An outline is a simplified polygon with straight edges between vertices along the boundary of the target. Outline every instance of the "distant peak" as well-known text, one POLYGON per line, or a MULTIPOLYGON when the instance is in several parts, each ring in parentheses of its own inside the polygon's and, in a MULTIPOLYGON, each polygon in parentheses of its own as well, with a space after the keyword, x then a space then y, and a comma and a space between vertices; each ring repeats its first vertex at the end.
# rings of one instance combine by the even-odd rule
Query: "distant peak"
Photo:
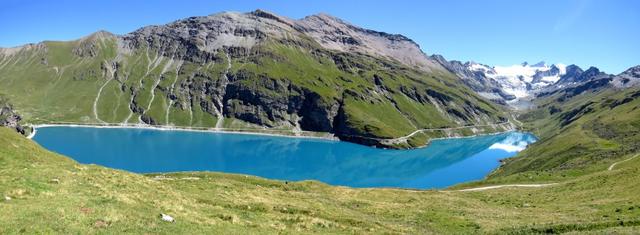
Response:
POLYGON ((100 30, 98 31, 93 33, 88 36, 91 37, 98 37, 96 38, 110 37, 115 36, 114 34, 105 30, 100 30))
POLYGON ((341 19, 339 18, 329 14, 327 13, 322 12, 309 16, 312 17, 316 17, 320 18, 327 19, 343 23, 346 23, 341 19))
POLYGON ((250 14, 258 17, 263 18, 274 20, 287 25, 291 26, 293 25, 291 21, 285 17, 280 16, 265 10, 259 9, 249 13, 250 14))
POLYGON ((261 17, 266 18, 279 18, 281 17, 271 12, 265 10, 259 9, 254 10, 256 11, 250 12, 250 14, 261 17))
POLYGON ((328 25, 336 26, 339 25, 344 25, 352 27, 356 27, 349 23, 339 18, 326 13, 319 13, 307 16, 302 19, 304 21, 320 21, 328 25))
POLYGON ((112 33, 104 30, 99 30, 99 31, 92 33, 80 39, 82 41, 90 40, 91 41, 98 40, 102 40, 116 37, 117 36, 112 33))
POLYGON ((638 65, 633 67, 632 67, 626 70, 622 73, 621 74, 632 76, 639 76, 640 78, 640 65, 638 65))
POLYGON ((546 62, 542 61, 541 61, 533 65, 531 66, 533 67, 544 67, 546 66, 546 62))
POLYGON ((600 71, 597 67, 591 66, 590 68, 585 71, 586 72, 590 72, 599 73, 600 71))
POLYGON ((527 63, 526 61, 520 64, 524 67, 525 67, 529 65, 528 62, 527 63))

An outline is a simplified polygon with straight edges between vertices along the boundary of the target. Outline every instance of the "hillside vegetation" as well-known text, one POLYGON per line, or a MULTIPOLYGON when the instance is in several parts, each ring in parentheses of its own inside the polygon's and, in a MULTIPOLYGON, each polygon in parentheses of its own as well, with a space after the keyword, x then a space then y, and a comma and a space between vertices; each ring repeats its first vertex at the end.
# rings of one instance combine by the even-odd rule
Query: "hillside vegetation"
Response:
POLYGON ((538 101, 539 108, 521 116, 522 121, 528 123, 527 128, 534 132, 541 139, 516 156, 507 160, 505 164, 490 177, 495 180, 514 179, 520 181, 561 179, 600 170, 604 166, 631 154, 640 152, 640 88, 617 89, 609 87, 605 89, 590 90, 576 96, 560 93, 549 97, 545 97, 538 101))
POLYGON ((357 189, 330 186, 314 181, 290 182, 267 180, 250 176, 213 173, 181 173, 157 175, 139 175, 92 165, 83 165, 43 149, 33 142, 6 128, 0 128, 0 193, 3 197, 0 206, 0 233, 210 233, 214 232, 233 233, 431 233, 511 233, 587 231, 631 231, 640 224, 640 185, 636 184, 640 178, 640 158, 621 163, 611 172, 605 169, 544 188, 507 188, 476 192, 436 191, 420 191, 393 189, 357 189), (160 219, 160 212, 175 217, 175 222, 165 222, 160 219))

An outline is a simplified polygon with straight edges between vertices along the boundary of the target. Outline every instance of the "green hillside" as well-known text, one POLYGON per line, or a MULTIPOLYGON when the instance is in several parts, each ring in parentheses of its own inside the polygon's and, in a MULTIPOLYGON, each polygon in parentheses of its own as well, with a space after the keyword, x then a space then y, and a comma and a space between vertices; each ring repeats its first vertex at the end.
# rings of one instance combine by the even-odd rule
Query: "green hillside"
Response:
POLYGON ((3 197, 0 205, 0 233, 210 233, 215 232, 238 233, 388 233, 479 233, 571 231, 635 231, 622 227, 640 225, 640 186, 636 183, 640 178, 640 158, 618 164, 611 172, 602 167, 596 172, 562 181, 557 185, 544 188, 506 188, 475 192, 437 191, 420 191, 393 189, 357 189, 330 186, 314 181, 288 182, 268 180, 250 176, 213 173, 181 173, 161 175, 139 175, 92 165, 83 165, 43 149, 33 142, 6 128, 0 128, 0 191, 3 197), (165 222, 160 219, 161 212, 174 217, 176 222, 165 222))
POLYGON ((538 100, 539 108, 521 115, 521 121, 528 123, 526 127, 539 136, 540 140, 530 146, 516 157, 507 160, 505 165, 493 174, 491 178, 500 179, 505 178, 514 178, 519 180, 558 179, 585 174, 599 170, 603 167, 629 155, 640 152, 640 89, 636 88, 621 89, 611 88, 589 91, 566 99, 566 94, 561 93, 538 100))

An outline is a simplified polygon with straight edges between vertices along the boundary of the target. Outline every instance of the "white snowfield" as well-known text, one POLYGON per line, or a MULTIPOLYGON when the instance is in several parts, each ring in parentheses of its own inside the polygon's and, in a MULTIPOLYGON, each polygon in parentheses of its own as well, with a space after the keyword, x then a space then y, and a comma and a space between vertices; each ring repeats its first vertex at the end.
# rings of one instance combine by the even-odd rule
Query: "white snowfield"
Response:
POLYGON ((559 63, 552 65, 548 65, 543 62, 534 65, 524 64, 505 66, 496 66, 492 67, 477 63, 470 63, 469 70, 483 72, 487 78, 491 78, 499 84, 502 90, 519 98, 523 98, 531 96, 535 90, 540 89, 553 84, 559 80, 562 75, 566 74, 566 65, 559 63), (537 74, 542 72, 551 73, 550 75, 540 76, 540 79, 536 80, 535 78, 537 74), (558 70, 557 74, 550 71, 553 67, 554 65, 558 70))

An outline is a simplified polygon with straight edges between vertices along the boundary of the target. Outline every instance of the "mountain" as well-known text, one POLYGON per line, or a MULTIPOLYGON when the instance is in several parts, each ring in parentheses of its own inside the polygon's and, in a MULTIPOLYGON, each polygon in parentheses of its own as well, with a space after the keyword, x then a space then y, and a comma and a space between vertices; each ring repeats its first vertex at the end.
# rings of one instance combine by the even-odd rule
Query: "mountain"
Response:
POLYGON ((636 86, 640 86, 640 65, 631 68, 616 76, 613 80, 613 85, 618 88, 627 88, 636 86))
POLYGON ((456 75, 444 69, 440 63, 423 53, 416 43, 404 36, 361 28, 326 14, 319 14, 295 20, 258 10, 250 13, 228 12, 179 20, 165 25, 148 26, 124 35, 116 35, 102 31, 74 41, 63 42, 51 41, 0 50, 0 92, 6 95, 27 123, 53 123, 64 122, 107 125, 156 125, 246 131, 265 131, 298 135, 313 135, 330 133, 344 140, 374 146, 404 148, 424 145, 433 136, 455 136, 502 131, 512 129, 503 108, 485 100, 459 81, 456 75), (469 127, 447 131, 429 129, 461 127, 469 127), (418 134, 403 138, 418 129, 418 134))
POLYGON ((580 77, 584 72, 579 66, 575 65, 570 65, 566 67, 565 71, 566 71, 557 82, 559 84, 566 84, 571 83, 578 82, 586 78, 584 77, 580 77))
POLYGON ((567 71, 573 70, 573 72, 563 75, 560 80, 553 85, 546 88, 536 94, 536 99, 544 100, 544 98, 551 96, 555 97, 556 101, 561 102, 583 93, 597 93, 600 91, 619 91, 639 86, 640 84, 640 75, 638 72, 638 66, 633 67, 618 75, 607 74, 595 67, 591 67, 585 71, 583 71, 578 67, 570 68, 570 66, 567 71))
POLYGON ((447 61, 440 55, 434 55, 430 57, 439 63, 449 71, 459 76, 465 84, 482 96, 498 103, 504 104, 508 103, 513 104, 523 100, 529 100, 534 97, 537 92, 556 83, 566 72, 567 65, 559 64, 548 65, 544 62, 540 62, 532 65, 526 62, 519 65, 507 66, 490 66, 474 62, 447 61))
POLYGON ((515 95, 505 92, 498 80, 490 78, 495 72, 491 71, 489 67, 472 62, 463 63, 455 60, 447 61, 442 55, 432 55, 431 58, 438 62, 445 68, 459 77, 462 82, 480 95, 497 103, 505 104, 505 100, 511 100, 516 99, 515 95))
POLYGON ((565 99, 569 96, 573 96, 588 90, 604 89, 612 87, 619 88, 628 88, 640 84, 638 77, 640 73, 640 66, 633 67, 618 75, 607 74, 596 67, 591 67, 585 70, 576 65, 569 65, 557 64, 547 65, 544 61, 531 65, 527 62, 518 65, 506 66, 490 66, 474 62, 462 62, 454 60, 449 61, 440 55, 432 55, 431 58, 452 73, 456 74, 464 84, 480 95, 499 104, 507 105, 514 109, 532 109, 536 99, 558 93, 562 93, 566 95, 557 99, 565 99))
POLYGON ((640 152, 640 119, 640 87, 638 82, 640 78, 636 66, 618 75, 608 75, 593 67, 585 71, 571 80, 567 79, 565 85, 559 86, 551 92, 539 94, 533 101, 536 107, 526 111, 519 116, 520 121, 527 123, 525 127, 540 137, 539 141, 523 152, 516 158, 507 160, 500 170, 494 175, 499 176, 525 174, 524 172, 538 172, 543 171, 554 176, 569 172, 575 175, 590 173, 594 170, 594 165, 605 164, 613 159, 640 152))

